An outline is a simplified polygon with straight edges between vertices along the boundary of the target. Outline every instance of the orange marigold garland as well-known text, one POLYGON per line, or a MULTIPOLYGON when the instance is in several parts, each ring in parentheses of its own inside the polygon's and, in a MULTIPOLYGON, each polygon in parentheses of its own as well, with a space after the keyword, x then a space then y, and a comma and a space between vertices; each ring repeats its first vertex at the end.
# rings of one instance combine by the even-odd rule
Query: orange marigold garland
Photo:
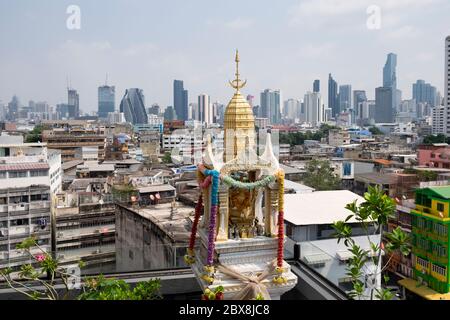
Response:
POLYGON ((195 253, 194 251, 196 236, 198 224, 201 214, 203 202, 202 195, 201 193, 200 195, 195 208, 195 215, 193 224, 191 232, 189 246, 187 250, 187 254, 184 257, 186 264, 190 265, 194 263, 195 261, 195 253))
POLYGON ((277 263, 276 272, 279 274, 273 280, 275 283, 282 284, 287 282, 287 278, 282 275, 284 273, 283 264, 284 237, 284 173, 281 169, 277 174, 279 191, 278 198, 278 236, 277 259, 277 263))

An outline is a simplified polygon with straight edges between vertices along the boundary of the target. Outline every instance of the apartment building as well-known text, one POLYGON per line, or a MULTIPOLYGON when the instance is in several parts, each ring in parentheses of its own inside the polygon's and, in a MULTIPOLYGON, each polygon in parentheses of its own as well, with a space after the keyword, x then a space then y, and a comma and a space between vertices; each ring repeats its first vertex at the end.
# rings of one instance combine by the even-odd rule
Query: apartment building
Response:
MULTIPOLYGON (((10 267, 17 271, 23 264, 33 263, 26 254, 16 248, 22 241, 30 237, 34 237, 42 249, 50 251, 51 247, 51 215, 50 210, 51 194, 61 190, 61 160, 58 152, 48 150, 44 143, 23 143, 22 136, 0 136, 0 268, 10 267)), ((39 249, 35 248, 31 251, 38 253, 39 249)))

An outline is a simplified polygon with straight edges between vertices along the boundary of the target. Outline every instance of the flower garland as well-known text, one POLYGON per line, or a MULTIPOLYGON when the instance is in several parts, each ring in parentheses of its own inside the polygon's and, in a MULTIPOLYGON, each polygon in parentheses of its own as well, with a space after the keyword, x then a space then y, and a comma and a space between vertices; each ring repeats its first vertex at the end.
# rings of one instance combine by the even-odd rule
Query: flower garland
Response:
POLYGON ((184 261, 189 265, 193 264, 195 261, 195 253, 194 251, 196 236, 198 224, 200 217, 202 209, 203 201, 202 194, 200 194, 200 195, 195 208, 195 215, 193 224, 191 232, 189 246, 187 250, 187 254, 184 257, 184 261))
POLYGON ((208 188, 212 181, 212 180, 211 176, 207 176, 206 179, 204 179, 201 183, 199 180, 199 186, 201 189, 205 189, 208 188))
POLYGON ((228 176, 221 176, 222 181, 226 184, 233 187, 241 189, 245 189, 252 190, 256 188, 260 188, 266 186, 275 180, 275 176, 267 176, 260 180, 253 182, 249 182, 247 183, 236 180, 231 177, 232 176, 226 175, 228 176))
POLYGON ((279 275, 273 278, 273 282, 280 284, 286 283, 287 279, 282 274, 284 273, 283 264, 284 228, 284 173, 281 169, 277 174, 279 188, 278 193, 278 236, 277 259, 277 264, 276 271, 279 275))

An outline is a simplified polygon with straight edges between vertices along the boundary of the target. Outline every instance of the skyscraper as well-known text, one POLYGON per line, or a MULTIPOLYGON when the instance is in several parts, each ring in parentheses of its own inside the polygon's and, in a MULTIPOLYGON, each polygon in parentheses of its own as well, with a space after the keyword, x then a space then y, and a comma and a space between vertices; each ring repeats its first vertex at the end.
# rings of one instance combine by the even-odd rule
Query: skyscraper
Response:
POLYGON ((315 81, 314 79, 313 86, 313 92, 317 93, 320 92, 320 80, 316 79, 315 81))
POLYGON ((142 89, 134 88, 126 90, 124 97, 122 99, 120 106, 120 112, 124 113, 126 121, 135 124, 144 124, 148 123, 148 119, 145 107, 145 100, 142 89))
POLYGON ((328 85, 328 106, 332 111, 332 116, 335 117, 340 112, 339 108, 338 93, 338 85, 336 81, 332 78, 331 74, 329 74, 328 85))
POLYGON ((200 94, 198 97, 198 107, 200 114, 200 120, 208 125, 212 124, 213 122, 213 113, 212 106, 210 102, 210 97, 206 94, 200 94))
POLYGON ((307 92, 304 97, 305 121, 313 126, 318 126, 322 123, 326 121, 325 110, 320 93, 314 92, 307 92))
POLYGON ((172 107, 174 106, 168 106, 165 108, 164 115, 164 120, 171 121, 176 119, 176 113, 174 108, 172 107))
POLYGON ((356 111, 358 109, 358 105, 363 102, 368 100, 367 99, 367 98, 365 90, 354 90, 353 93, 353 107, 356 111))
POLYGON ((351 108, 352 106, 352 89, 351 85, 340 85, 339 88, 339 111, 342 112, 347 110, 351 108))
POLYGON ((268 118, 271 124, 276 124, 280 123, 281 117, 281 95, 280 90, 275 90, 267 89, 262 92, 260 97, 261 107, 261 116, 264 118, 268 118))
POLYGON ((20 103, 18 98, 15 94, 12 98, 11 102, 8 103, 7 111, 8 109, 7 116, 7 120, 15 121, 18 117, 20 107, 20 103))
POLYGON ((387 57, 387 60, 383 69, 383 87, 388 87, 396 89, 397 87, 396 69, 397 63, 397 55, 393 53, 389 53, 387 57))
POLYGON ((397 55, 393 53, 389 53, 385 64, 383 68, 383 87, 376 88, 376 116, 375 118, 376 122, 394 122, 395 114, 401 102, 401 91, 397 89, 397 78, 396 73, 397 59, 397 55), (391 94, 391 97, 387 97, 387 94, 391 94))
POLYGON ((79 95, 75 89, 68 88, 68 106, 69 118, 75 118, 79 116, 79 95))
POLYGON ((100 86, 98 89, 98 117, 101 118, 105 119, 108 117, 108 113, 116 111, 115 110, 115 87, 113 86, 109 86, 105 84, 104 86, 100 86))
POLYGON ((188 120, 188 91, 184 89, 184 85, 182 80, 174 80, 173 87, 173 97, 174 107, 178 120, 184 120, 184 121, 188 120))
POLYGON ((394 122, 394 115, 393 102, 394 96, 392 87, 376 87, 375 98, 376 107, 375 118, 376 123, 390 123, 394 122))
POLYGON ((299 100, 295 99, 289 99, 286 101, 284 101, 283 116, 288 119, 293 120, 300 117, 301 102, 299 100))
POLYGON ((446 118, 447 116, 446 122, 446 126, 447 136, 450 136, 450 122, 449 124, 450 116, 450 63, 450 36, 447 36, 445 42, 445 77, 444 84, 445 82, 444 92, 444 104, 446 107, 446 118))
POLYGON ((415 84, 412 85, 413 100, 414 99, 415 99, 417 103, 426 103, 433 107, 437 105, 439 105, 437 95, 437 91, 436 87, 432 86, 431 84, 427 83, 423 80, 417 80, 415 84))

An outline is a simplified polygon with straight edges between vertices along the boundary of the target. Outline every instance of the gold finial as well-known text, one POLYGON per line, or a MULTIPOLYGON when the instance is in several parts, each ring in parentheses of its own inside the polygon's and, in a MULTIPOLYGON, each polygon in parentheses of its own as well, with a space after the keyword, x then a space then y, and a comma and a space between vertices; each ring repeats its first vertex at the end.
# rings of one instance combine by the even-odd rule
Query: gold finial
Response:
POLYGON ((230 85, 238 91, 246 85, 247 80, 246 80, 242 82, 240 78, 238 77, 240 76, 239 71, 239 62, 240 62, 238 50, 236 49, 235 61, 236 63, 236 71, 235 76, 236 76, 235 80, 231 81, 229 81, 230 85))

